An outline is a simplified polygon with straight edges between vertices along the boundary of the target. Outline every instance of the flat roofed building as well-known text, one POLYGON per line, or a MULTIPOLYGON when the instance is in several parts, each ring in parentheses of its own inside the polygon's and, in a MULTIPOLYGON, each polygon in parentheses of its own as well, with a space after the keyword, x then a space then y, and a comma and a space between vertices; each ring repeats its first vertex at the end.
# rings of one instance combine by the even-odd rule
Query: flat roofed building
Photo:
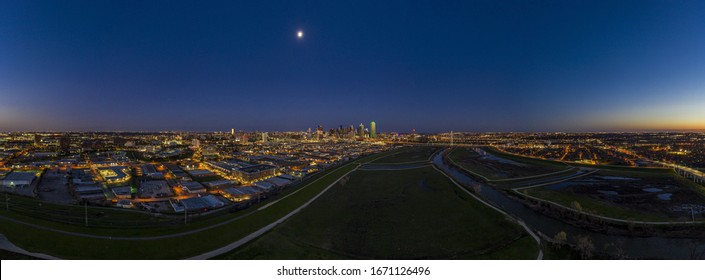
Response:
POLYGON ((8 187, 24 187, 32 184, 36 178, 36 172, 26 172, 14 171, 5 176, 2 180, 2 185, 8 187))
POLYGON ((187 171, 191 176, 196 177, 206 177, 215 176, 215 174, 209 170, 203 169, 196 169, 192 170, 189 170, 187 171))
POLYGON ((176 177, 182 179, 182 180, 187 178, 190 179, 190 178, 187 173, 184 172, 178 165, 169 163, 165 163, 164 166, 176 177))
POLYGON ((273 184, 278 187, 282 187, 290 184, 292 181, 279 177, 273 177, 266 180, 264 181, 273 184))
POLYGON ((237 182, 230 180, 217 180, 213 181, 207 182, 202 183, 209 189, 221 189, 230 187, 234 187, 237 183, 237 182))
POLYGON ((81 185, 76 187, 74 191, 78 199, 91 200, 105 200, 106 198, 103 188, 95 185, 81 185))
POLYGON ((206 188, 201 184, 197 182, 192 181, 186 182, 188 181, 183 181, 179 184, 182 186, 183 190, 187 191, 189 193, 204 193, 206 192, 206 188))
POLYGON ((107 183, 118 183, 125 182, 131 179, 129 167, 125 166, 115 166, 113 167, 107 167, 98 169, 99 174, 105 179, 107 183))
POLYGON ((275 184, 265 181, 261 181, 254 183, 254 185, 267 191, 268 191, 277 186, 275 184))
POLYGON ((261 164, 263 165, 256 165, 248 167, 242 168, 237 169, 232 172, 234 176, 241 181, 246 183, 250 183, 263 180, 277 175, 277 168, 276 166, 261 164))
POLYGON ((229 188, 225 189, 221 192, 224 197, 232 201, 239 202, 251 199, 264 192, 263 190, 257 187, 253 186, 244 186, 246 187, 229 188))
POLYGON ((216 162, 210 161, 205 163, 211 168, 219 172, 229 174, 234 170, 240 167, 241 166, 233 165, 223 162, 216 162))
POLYGON ((198 211, 203 211, 209 209, 209 204, 204 200, 200 197, 192 197, 194 198, 190 198, 184 199, 180 201, 187 211, 191 212, 198 211))
POLYGON ((112 188, 111 190, 117 199, 130 199, 132 194, 131 193, 131 187, 127 186, 128 187, 120 187, 112 188))
POLYGON ((293 181, 297 179, 293 176, 286 174, 281 174, 283 175, 279 175, 278 177, 288 180, 293 181))
POLYGON ((164 179, 164 174, 156 169, 155 165, 151 164, 143 164, 141 167, 142 175, 150 178, 159 180, 164 179))
POLYGON ((75 192, 79 194, 89 193, 98 192, 103 192, 103 189, 95 185, 83 185, 75 187, 75 192))
POLYGON ((213 209, 221 207, 225 205, 225 203, 213 195, 207 195, 202 197, 195 197, 184 199, 180 201, 181 204, 188 212, 203 211, 210 209, 213 209))

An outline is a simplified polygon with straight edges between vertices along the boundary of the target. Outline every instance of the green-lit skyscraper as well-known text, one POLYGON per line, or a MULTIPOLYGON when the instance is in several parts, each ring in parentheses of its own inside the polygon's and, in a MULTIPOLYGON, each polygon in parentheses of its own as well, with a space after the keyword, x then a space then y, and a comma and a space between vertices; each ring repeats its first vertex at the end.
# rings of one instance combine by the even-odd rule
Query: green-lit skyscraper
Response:
POLYGON ((373 120, 370 124, 370 138, 376 138, 376 124, 373 120))

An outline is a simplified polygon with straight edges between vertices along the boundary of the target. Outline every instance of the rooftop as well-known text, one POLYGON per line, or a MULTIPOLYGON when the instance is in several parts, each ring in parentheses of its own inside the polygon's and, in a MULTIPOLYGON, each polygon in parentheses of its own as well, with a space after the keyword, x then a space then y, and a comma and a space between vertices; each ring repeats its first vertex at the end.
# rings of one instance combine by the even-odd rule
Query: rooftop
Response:
POLYGON ((263 165, 256 165, 238 169, 241 171, 245 173, 255 173, 260 172, 266 170, 273 169, 277 168, 275 166, 262 164, 263 165))
POLYGON ((30 181, 34 179, 37 173, 33 172, 26 172, 16 171, 8 174, 4 179, 4 180, 9 181, 30 181))

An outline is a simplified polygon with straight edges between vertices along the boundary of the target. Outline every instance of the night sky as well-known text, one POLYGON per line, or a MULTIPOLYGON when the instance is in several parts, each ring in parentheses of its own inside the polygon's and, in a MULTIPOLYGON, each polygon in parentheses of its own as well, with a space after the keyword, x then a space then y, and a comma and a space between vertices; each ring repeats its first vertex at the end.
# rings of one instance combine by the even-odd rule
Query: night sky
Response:
POLYGON ((221 130, 303 130, 321 124, 327 127, 376 121, 379 131, 409 132, 413 127, 422 132, 459 131, 596 131, 671 129, 705 129, 705 1, 441 1, 196 1, 19 1, 0 1, 0 130, 221 130), (297 30, 305 32, 303 38, 297 39, 297 30))

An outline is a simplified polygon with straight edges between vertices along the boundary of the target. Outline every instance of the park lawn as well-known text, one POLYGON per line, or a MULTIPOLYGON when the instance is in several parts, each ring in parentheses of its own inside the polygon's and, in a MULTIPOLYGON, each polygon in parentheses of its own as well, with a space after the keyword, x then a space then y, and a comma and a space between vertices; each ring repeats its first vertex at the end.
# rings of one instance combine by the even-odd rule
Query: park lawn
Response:
POLYGON ((538 256, 538 249, 536 242, 530 235, 525 235, 511 243, 505 246, 494 251, 488 253, 484 255, 473 256, 472 259, 478 259, 495 260, 500 259, 509 260, 513 260, 536 259, 538 256), (537 249, 533 251, 532 250, 528 250, 525 248, 532 248, 536 247, 537 249))
POLYGON ((236 254, 227 253, 214 259, 231 259, 234 257, 237 259, 255 260, 262 259, 272 259, 276 255, 276 259, 291 260, 313 259, 314 260, 328 260, 333 259, 337 260, 344 259, 351 259, 351 257, 328 250, 320 248, 300 242, 287 236, 276 230, 273 230, 247 244, 241 249, 236 249, 236 254))
MULTIPOLYGON (((90 226, 97 227, 149 227, 154 224, 158 225, 165 222, 174 222, 168 217, 161 217, 155 216, 140 210, 133 210, 105 207, 99 207, 93 206, 85 207, 81 205, 59 204, 50 203, 36 198, 31 198, 14 195, 9 195, 8 207, 12 212, 39 219, 74 225, 85 225, 85 218, 87 213, 90 226)), ((2 210, 7 209, 2 206, 2 210)), ((8 213, 3 211, 4 214, 8 213)))
POLYGON ((490 258, 504 259, 523 258, 533 259, 537 256, 538 246, 535 242, 529 243, 522 241, 528 235, 521 227, 500 213, 486 206, 455 186, 450 180, 431 167, 397 171, 356 171, 350 175, 346 183, 335 186, 308 207, 264 236, 220 257, 227 259, 272 259, 305 258, 406 259, 457 259, 490 258), (296 246, 286 245, 278 249, 275 244, 296 244, 296 246))
POLYGON ((680 186, 691 189, 695 191, 705 199, 705 186, 694 182, 677 174, 673 169, 653 168, 635 168, 633 169, 620 169, 616 170, 612 169, 608 170, 601 170, 596 174, 604 176, 616 176, 646 179, 652 178, 656 179, 668 177, 675 179, 680 186))
POLYGON ((383 157, 372 162, 372 164, 398 164, 403 163, 422 162, 429 161, 429 158, 435 153, 441 149, 440 147, 422 146, 416 146, 414 147, 403 148, 388 156, 383 157))
POLYGON ((53 232, 6 220, 0 223, 0 232, 16 245, 28 251, 43 253, 61 258, 76 259, 171 259, 186 258, 219 248, 239 239, 285 215, 305 202, 343 175, 356 167, 358 163, 363 163, 386 155, 386 152, 356 160, 350 163, 329 171, 321 175, 320 180, 310 183, 288 197, 281 200, 262 210, 254 211, 250 214, 230 223, 200 232, 177 237, 173 237, 154 240, 115 240, 84 237, 53 232))
POLYGON ((565 163, 559 161, 542 159, 538 158, 529 157, 518 155, 513 154, 502 151, 494 147, 483 147, 483 150, 491 154, 496 156, 526 164, 531 165, 550 167, 556 168, 558 170, 564 169, 568 167, 565 163))
POLYGON ((661 221, 673 221, 665 216, 659 216, 646 214, 641 212, 624 208, 605 201, 594 199, 586 195, 582 195, 563 192, 540 187, 521 190, 520 192, 527 195, 553 202, 568 208, 575 209, 571 206, 573 202, 579 202, 583 212, 595 214, 611 218, 638 221, 648 221, 652 222, 661 221))
POLYGON ((0 260, 36 260, 37 258, 9 251, 4 250, 0 250, 0 260))
POLYGON ((454 148, 448 154, 448 158, 468 171, 475 174, 486 178, 491 180, 496 179, 500 179, 503 177, 495 176, 495 171, 483 165, 475 164, 469 164, 463 161, 465 159, 477 159, 481 156, 471 148, 454 148))
POLYGON ((555 245, 548 243, 543 247, 544 257, 545 260, 576 260, 581 259, 580 254, 566 245, 560 246, 555 245))

